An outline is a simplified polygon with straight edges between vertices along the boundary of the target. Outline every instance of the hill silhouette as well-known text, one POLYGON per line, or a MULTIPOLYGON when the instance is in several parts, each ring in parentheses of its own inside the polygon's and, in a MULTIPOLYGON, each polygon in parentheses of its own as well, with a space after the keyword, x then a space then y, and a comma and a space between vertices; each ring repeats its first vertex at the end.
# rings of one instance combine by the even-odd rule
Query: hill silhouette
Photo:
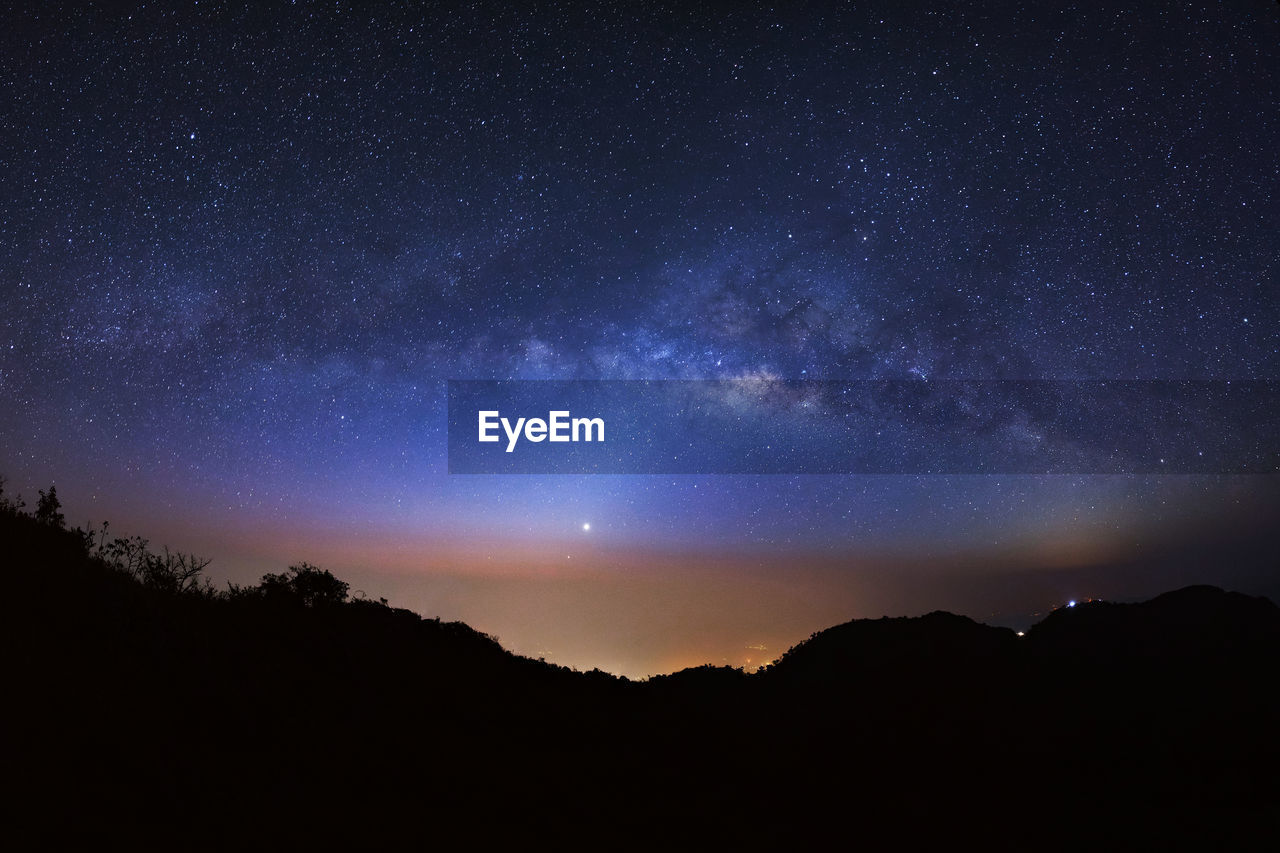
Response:
POLYGON ((320 568, 301 563, 252 587, 217 590, 201 579, 202 561, 92 531, 66 530, 52 489, 34 513, 0 496, 0 543, 9 772, 21 790, 13 804, 39 847, 115 843, 169 849, 417 844, 591 847, 795 846, 887 840, 908 846, 940 838, 1000 847, 1084 840, 1095 847, 1200 840, 1226 847, 1274 837, 1280 760, 1280 611, 1269 601, 1207 587, 1186 588, 1137 605, 1091 602, 1055 611, 1023 636, 950 614, 854 621, 819 632, 757 674, 705 665, 638 683, 597 671, 584 673, 511 654, 483 633, 374 601, 350 599, 345 583, 320 568))
POLYGON ((890 618, 855 620, 823 631, 786 652, 768 671, 771 679, 828 683, 838 680, 893 676, 903 672, 940 678, 994 665, 1009 657, 1018 638, 1013 630, 986 626, 965 617, 939 611, 915 618, 890 618))
POLYGON ((1261 655, 1270 656, 1280 652, 1280 608, 1267 599, 1247 596, 1209 586, 1190 586, 1141 603, 1088 602, 1069 608, 1059 608, 1029 630, 1025 641, 1029 649, 1042 658, 1093 665, 1152 665, 1173 664, 1181 668, 1198 662, 1219 666, 1261 655))

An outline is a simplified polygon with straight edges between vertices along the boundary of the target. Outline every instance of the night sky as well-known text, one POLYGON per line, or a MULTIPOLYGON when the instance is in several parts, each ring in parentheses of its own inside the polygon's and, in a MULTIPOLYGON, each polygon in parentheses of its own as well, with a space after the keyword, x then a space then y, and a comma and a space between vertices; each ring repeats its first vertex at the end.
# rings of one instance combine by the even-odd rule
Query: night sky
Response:
POLYGON ((758 665, 817 630, 850 618, 948 609, 1004 624, 1024 624, 1069 598, 1142 596, 1201 581, 1274 596, 1280 589, 1277 476, 855 476, 464 476, 447 474, 445 384, 449 379, 1279 379, 1280 6, 1262 0, 1219 5, 825 4, 253 4, 197 3, 9 11, 0 39, 0 471, 26 499, 55 482, 71 524, 100 523, 212 559, 214 578, 244 582, 304 559, 331 570, 365 594, 494 633, 511 649, 571 665, 641 675, 704 662, 758 665))

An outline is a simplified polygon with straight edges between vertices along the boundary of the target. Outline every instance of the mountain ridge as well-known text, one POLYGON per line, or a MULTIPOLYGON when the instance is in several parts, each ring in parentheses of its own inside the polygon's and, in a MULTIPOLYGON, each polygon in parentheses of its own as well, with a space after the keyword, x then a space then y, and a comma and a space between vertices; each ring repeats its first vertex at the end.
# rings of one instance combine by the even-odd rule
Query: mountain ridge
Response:
POLYGON ((818 632, 757 674, 707 664, 639 682, 597 671, 580 672, 514 654, 463 623, 440 622, 378 601, 348 600, 344 582, 303 563, 252 588, 215 592, 182 575, 190 563, 143 550, 103 551, 102 540, 5 506, 0 513, 0 627, 14 741, 6 757, 23 790, 18 804, 44 841, 95 843, 128 837, 140 848, 257 846, 370 846, 421 838, 507 846, 555 837, 572 846, 703 842, 742 847, 815 844, 847 834, 852 820, 867 839, 881 832, 924 843, 934 825, 1010 847, 1047 826, 1141 825, 1151 838, 1273 838, 1280 756, 1279 609, 1269 600, 1193 586, 1135 604, 1088 602, 1054 611, 1023 636, 949 613, 853 620, 818 632), (742 810, 763 796, 769 807, 742 810))

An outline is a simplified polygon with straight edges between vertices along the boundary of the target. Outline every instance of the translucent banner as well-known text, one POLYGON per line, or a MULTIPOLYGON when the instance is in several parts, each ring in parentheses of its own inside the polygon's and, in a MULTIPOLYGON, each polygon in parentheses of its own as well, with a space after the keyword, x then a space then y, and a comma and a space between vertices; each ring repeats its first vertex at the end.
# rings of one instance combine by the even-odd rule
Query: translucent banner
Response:
POLYGON ((805 381, 752 378, 737 380, 449 381, 448 386, 448 461, 450 474, 1100 474, 1280 473, 1276 420, 1280 407, 1280 383, 1269 381, 947 381, 923 380, 805 381))

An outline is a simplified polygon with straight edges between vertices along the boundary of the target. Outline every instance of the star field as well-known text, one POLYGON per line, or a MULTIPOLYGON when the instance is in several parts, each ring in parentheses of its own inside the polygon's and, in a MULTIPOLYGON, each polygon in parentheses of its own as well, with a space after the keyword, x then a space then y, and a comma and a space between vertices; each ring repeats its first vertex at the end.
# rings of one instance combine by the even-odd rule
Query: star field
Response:
MULTIPOLYGON (((279 556, 264 540, 314 547, 317 529, 361 543, 350 563, 376 580, 424 553, 424 571, 483 570, 486 552, 542 554, 589 547, 729 550, 751 557, 801 547, 825 553, 948 552, 1036 541, 1120 539, 1190 519, 1274 510, 1274 478, 942 477, 451 477, 444 472, 446 379, 1276 379, 1280 369, 1276 288, 1280 123, 1280 26, 1273 3, 1028 8, 1021 4, 752 6, 683 4, 256 4, 204 3, 134 10, 30 8, 11 14, 0 48, 0 472, 28 494, 54 480, 79 516, 120 518, 155 538, 202 542, 194 530, 223 531, 214 567, 247 574, 279 556)), ((482 593, 460 611, 483 622, 482 593)))

